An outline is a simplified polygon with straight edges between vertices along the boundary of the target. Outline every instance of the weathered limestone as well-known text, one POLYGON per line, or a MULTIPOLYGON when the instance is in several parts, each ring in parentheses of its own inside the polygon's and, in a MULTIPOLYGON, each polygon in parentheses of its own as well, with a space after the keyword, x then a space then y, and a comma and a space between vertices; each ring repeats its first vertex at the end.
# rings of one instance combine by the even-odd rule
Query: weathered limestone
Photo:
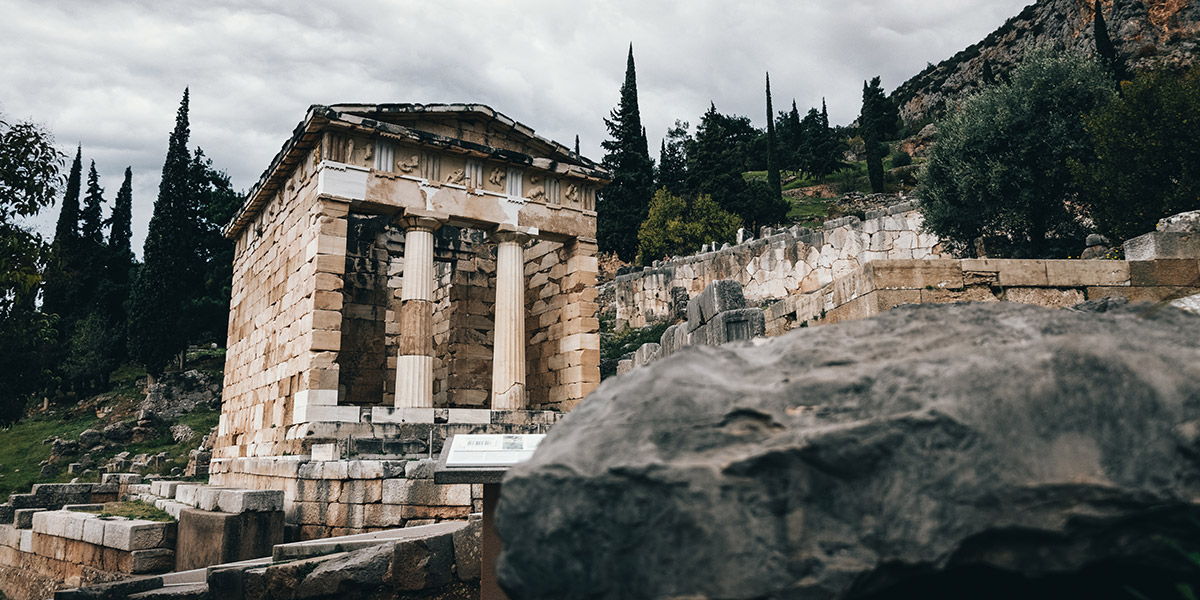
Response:
POLYGON ((525 233, 500 230, 493 233, 492 237, 497 245, 497 272, 495 318, 495 334, 492 385, 492 408, 499 410, 519 410, 526 407, 525 383, 526 368, 525 359, 525 309, 524 294, 525 290, 523 245, 531 238, 525 233))
POLYGON ((431 302, 434 277, 434 255, 433 232, 442 224, 438 220, 426 217, 409 216, 402 221, 406 239, 403 282, 400 312, 400 341, 395 390, 395 407, 400 408, 433 408, 433 310, 431 302))
POLYGON ((591 162, 484 106, 349 105, 313 108, 269 168, 225 232, 236 244, 223 410, 212 460, 309 453, 317 424, 434 423, 438 409, 569 409, 599 384, 599 343, 596 299, 595 192, 608 182, 608 175, 591 162), (525 232, 530 238, 524 247, 484 241, 483 231, 525 232))

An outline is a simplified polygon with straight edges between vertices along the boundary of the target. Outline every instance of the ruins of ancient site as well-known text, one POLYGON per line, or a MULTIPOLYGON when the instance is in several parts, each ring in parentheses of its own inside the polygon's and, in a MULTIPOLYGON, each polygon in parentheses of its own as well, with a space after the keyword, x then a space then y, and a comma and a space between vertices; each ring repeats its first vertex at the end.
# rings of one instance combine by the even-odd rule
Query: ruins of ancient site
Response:
POLYGON ((114 57, 115 71, 151 80, 149 66, 169 63, 197 79, 184 85, 165 152, 141 156, 170 126, 161 102, 83 87, 108 109, 111 123, 38 95, 46 71, 88 80, 63 64, 17 68, 16 112, 0 110, 0 240, 11 250, 0 274, 0 349, 15 367, 0 376, 0 574, 0 600, 577 599, 1193 598, 1200 589, 1200 32, 1200 2, 1152 0, 1009 0, 989 6, 874 7, 869 26, 820 7, 779 7, 776 16, 699 2, 669 16, 659 8, 534 7, 433 17, 415 8, 244 8, 142 7, 117 26, 141 56, 113 55, 79 32, 83 18, 106 23, 130 6, 70 15, 30 4, 17 11, 34 47, 51 52, 37 31, 76 31, 69 52, 114 57), (148 33, 151 26, 202 49, 216 66, 177 58, 148 33), (642 38, 638 26, 662 26, 696 16, 670 50, 642 38), (815 41, 823 30, 862 33, 866 67, 843 45, 815 41), (518 43, 482 33, 516 15, 529 35, 518 43), (113 160, 130 162, 111 206, 105 196, 113 160), (730 47, 702 21, 747 28, 730 47), (44 123, 22 115, 40 102, 50 114, 44 123))

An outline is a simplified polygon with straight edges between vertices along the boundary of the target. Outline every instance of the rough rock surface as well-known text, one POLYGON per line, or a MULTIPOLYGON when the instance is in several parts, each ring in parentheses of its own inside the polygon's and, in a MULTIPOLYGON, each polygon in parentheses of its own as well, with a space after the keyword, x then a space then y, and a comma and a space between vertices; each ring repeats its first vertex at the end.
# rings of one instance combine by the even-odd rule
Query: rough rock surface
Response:
POLYGON ((1045 578, 1092 568, 1104 576, 1107 564, 1176 568, 1180 557, 1156 535, 1165 530, 1185 548, 1200 548, 1186 515, 1200 491, 1200 318, 1169 307, 1134 307, 1108 301, 1060 311, 1010 303, 906 306, 863 320, 794 331, 782 337, 717 347, 690 347, 656 364, 607 381, 550 431, 531 460, 512 469, 505 480, 496 526, 505 545, 497 573, 514 600, 588 598, 859 598, 927 575, 977 569, 1045 578))
MULTIPOLYGON (((1040 0, 1026 6, 1023 10, 985 38, 936 65, 932 65, 899 86, 890 96, 899 106, 901 118, 910 125, 941 117, 947 109, 966 96, 981 89, 983 82, 983 64, 988 61, 996 77, 1003 79, 1030 50, 1059 48, 1094 56, 1096 51, 1093 30, 1094 4, 1093 0, 1040 0)), ((1144 69, 1159 65, 1177 69, 1193 64, 1200 53, 1200 0, 1102 0, 1100 4, 1111 37, 1121 58, 1131 69, 1144 69)))
POLYGON ((140 405, 141 410, 148 411, 159 418, 166 420, 174 420, 202 405, 215 408, 220 406, 221 398, 221 379, 211 374, 195 370, 189 370, 180 375, 167 374, 156 384, 148 386, 146 397, 140 405))

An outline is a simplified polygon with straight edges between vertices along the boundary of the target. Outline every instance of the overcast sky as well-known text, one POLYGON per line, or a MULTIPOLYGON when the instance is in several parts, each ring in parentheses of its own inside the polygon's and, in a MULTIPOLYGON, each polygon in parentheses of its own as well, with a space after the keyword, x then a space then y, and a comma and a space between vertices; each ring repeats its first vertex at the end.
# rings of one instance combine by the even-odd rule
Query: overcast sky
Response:
MULTIPOLYGON (((696 124, 711 100, 721 112, 749 116, 757 127, 765 126, 763 74, 770 71, 776 110, 785 109, 794 97, 802 112, 826 98, 832 123, 847 124, 858 115, 863 80, 879 74, 889 92, 930 62, 936 63, 979 40, 1021 10, 1028 0, 776 0, 735 3, 730 1, 436 0, 306 1, 0 0, 0 107, 10 118, 34 120, 48 127, 65 153, 82 143, 85 172, 89 160, 95 160, 110 209, 126 165, 134 172, 134 246, 140 255, 177 106, 185 86, 191 89, 191 147, 201 146, 241 191, 252 186, 312 103, 470 102, 486 104, 569 147, 578 133, 584 155, 599 160, 604 118, 617 103, 629 43, 634 46, 642 115, 655 159, 661 137, 676 118, 696 124)), ((31 223, 45 234, 52 236, 57 204, 31 223)))

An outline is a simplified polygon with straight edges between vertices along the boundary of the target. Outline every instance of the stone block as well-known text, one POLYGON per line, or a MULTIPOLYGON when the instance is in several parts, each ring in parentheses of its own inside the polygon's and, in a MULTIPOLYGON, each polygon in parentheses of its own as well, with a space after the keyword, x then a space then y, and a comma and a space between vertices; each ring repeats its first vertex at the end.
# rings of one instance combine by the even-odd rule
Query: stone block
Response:
POLYGON ((65 537, 66 522, 63 511, 47 511, 34 512, 31 522, 31 529, 38 533, 58 537, 65 537))
POLYGON ((488 424, 491 420, 491 411, 487 409, 474 409, 450 408, 448 414, 448 422, 454 424, 488 424))
POLYGON ((1200 286, 1200 261, 1193 259, 1158 259, 1146 261, 1134 261, 1128 263, 1130 271, 1130 281, 1132 286, 1200 286))
POLYGON ((182 484, 176 487, 176 500, 183 504, 196 507, 198 491, 206 486, 202 484, 182 484))
POLYGON ((728 279, 713 281, 698 295, 689 302, 687 311, 690 331, 709 321, 719 313, 728 310, 740 309, 746 306, 742 284, 734 280, 728 279))
POLYGON ((103 546, 104 542, 105 520, 97 519, 90 519, 84 522, 82 541, 98 546, 103 546))
POLYGON ((188 508, 180 513, 176 546, 177 570, 186 570, 261 557, 270 556, 272 547, 284 541, 284 517, 282 511, 235 514, 206 512, 188 508))
POLYGON ((47 509, 33 508, 28 509, 17 509, 14 511, 13 526, 19 529, 30 529, 33 525, 33 518, 35 514, 46 510, 47 509))
POLYGON ((367 504, 380 502, 382 497, 382 480, 378 479, 351 479, 343 483, 339 501, 348 504, 367 504))
POLYGON ((1130 285, 1130 263, 1126 261, 1104 260, 1046 260, 1046 266, 1048 285, 1056 287, 1109 286, 1130 285))
POLYGON ((709 345, 718 345, 733 341, 744 340, 765 336, 765 317, 763 311, 757 308, 744 308, 735 310, 729 310, 718 313, 712 321, 706 326, 709 345))
POLYGON ((419 459, 421 460, 408 461, 405 466, 405 478, 410 479, 432 479, 436 461, 432 459, 419 459))
POLYGON ((634 353, 633 361, 635 366, 639 366, 650 363, 659 358, 660 345, 658 343, 651 342, 643 344, 634 353))
POLYGON ((101 479, 101 484, 116 484, 120 486, 134 485, 142 483, 143 479, 143 475, 132 473, 105 473, 101 479))
POLYGON ((197 489, 195 500, 195 507, 201 510, 206 510, 211 511, 218 510, 217 507, 220 494, 225 488, 214 486, 205 486, 197 489))
POLYGON ((20 539, 18 548, 21 552, 32 553, 32 541, 33 531, 30 529, 20 530, 20 539))
POLYGON ((1055 288, 1006 288, 1004 295, 1005 301, 1055 308, 1063 308, 1073 306, 1084 301, 1085 297, 1083 290, 1072 288, 1061 289, 1055 288))
POLYGON ((282 511, 284 504, 284 492, 280 490, 261 490, 227 489, 219 491, 216 506, 218 511, 236 514, 247 512, 259 512, 282 511))
POLYGON ((397 542, 394 546, 390 575, 391 583, 396 590, 411 591, 433 589, 447 585, 454 580, 454 535, 448 533, 439 535, 397 542))
POLYGON ((340 459, 340 454, 336 444, 331 443, 325 444, 313 444, 311 448, 311 460, 316 461, 335 461, 340 459))
POLYGON ((177 487, 182 482, 169 480, 157 480, 150 483, 150 493, 163 498, 173 498, 177 487))
POLYGON ((1045 260, 1006 259, 965 259, 960 262, 963 272, 972 272, 981 273, 992 272, 997 273, 997 281, 1000 286, 1008 287, 1017 286, 1039 286, 1044 287, 1049 285, 1045 260))
POLYGON ((1147 261, 1157 259, 1200 259, 1200 233, 1188 232, 1171 232, 1155 231, 1125 241, 1123 245, 1126 260, 1133 261, 1147 261))
POLYGON ((104 547, 127 551, 151 549, 160 547, 168 543, 174 536, 168 530, 174 528, 175 523, 156 522, 128 519, 104 520, 104 547))
POLYGON ((864 272, 871 281, 873 289, 961 289, 963 285, 963 270, 958 260, 917 260, 886 260, 870 262, 863 267, 864 272))
POLYGON ((382 461, 376 460, 351 460, 347 462, 347 476, 351 479, 382 479, 384 475, 384 470, 382 461))
POLYGON ((164 573, 175 569, 175 552, 170 549, 162 548, 158 549, 135 550, 131 552, 130 574, 164 573))
POLYGON ((15 508, 9 503, 0 504, 0 524, 8 524, 13 522, 15 508))
POLYGON ((444 485, 434 484, 431 479, 388 479, 383 481, 382 499, 385 504, 393 504, 435 506, 471 506, 470 484, 450 484, 444 485))

